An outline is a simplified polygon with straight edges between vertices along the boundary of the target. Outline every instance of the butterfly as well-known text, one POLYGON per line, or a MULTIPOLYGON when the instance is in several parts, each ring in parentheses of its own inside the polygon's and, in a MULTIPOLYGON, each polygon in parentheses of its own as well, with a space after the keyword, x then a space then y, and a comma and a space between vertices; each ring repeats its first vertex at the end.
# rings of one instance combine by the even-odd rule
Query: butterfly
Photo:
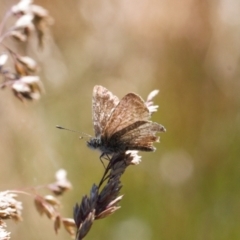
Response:
POLYGON ((118 97, 102 86, 96 85, 93 90, 92 105, 92 119, 94 128, 95 136, 90 138, 87 142, 87 146, 93 149, 99 149, 102 153, 100 158, 105 155, 111 155, 115 153, 120 153, 129 150, 134 150, 150 152, 156 150, 152 143, 160 141, 156 133, 161 132, 165 132, 166 130, 163 126, 155 122, 150 121, 151 113, 144 101, 141 97, 134 93, 129 93, 119 100, 118 97))

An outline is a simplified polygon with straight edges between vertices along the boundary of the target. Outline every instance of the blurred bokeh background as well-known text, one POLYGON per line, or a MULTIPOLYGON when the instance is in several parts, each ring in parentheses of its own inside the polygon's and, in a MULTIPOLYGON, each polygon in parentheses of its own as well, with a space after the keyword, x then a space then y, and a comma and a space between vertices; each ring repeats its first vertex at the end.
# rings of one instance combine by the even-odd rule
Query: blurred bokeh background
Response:
MULTIPOLYGON (((77 134, 57 130, 54 126, 58 124, 93 135, 91 109, 92 88, 95 84, 103 85, 120 98, 129 92, 136 92, 145 99, 151 90, 159 88, 160 92, 154 102, 159 105, 159 111, 153 115, 153 120, 162 124, 167 128, 167 132, 161 135, 161 143, 156 145, 157 151, 153 153, 142 153, 142 164, 129 168, 122 178, 123 183, 121 209, 108 218, 95 222, 86 239, 104 240, 109 239, 167 240, 171 239, 198 240, 228 240, 240 239, 240 110, 240 17, 240 2, 236 0, 170 0, 134 0, 130 1, 122 0, 61 0, 55 1, 39 0, 34 2, 48 10, 54 21, 44 52, 34 51, 34 47, 25 49, 29 55, 37 59, 41 67, 41 77, 47 93, 37 102, 23 104, 15 98, 9 89, 0 92, 0 191, 41 185, 53 182, 55 172, 61 168, 66 169, 74 188, 61 197, 62 204, 61 214, 71 218, 74 204, 80 201, 83 195, 88 194, 93 183, 98 183, 103 171, 98 152, 88 149, 84 140, 79 140, 77 134)), ((23 222, 16 224, 8 222, 8 229, 11 233, 12 239, 70 239, 69 235, 62 229, 56 237, 53 228, 53 223, 45 217, 40 217, 34 207, 32 199, 22 195, 23 205, 23 222)), ((7 0, 0 0, 0 17, 17 1, 7 0)))

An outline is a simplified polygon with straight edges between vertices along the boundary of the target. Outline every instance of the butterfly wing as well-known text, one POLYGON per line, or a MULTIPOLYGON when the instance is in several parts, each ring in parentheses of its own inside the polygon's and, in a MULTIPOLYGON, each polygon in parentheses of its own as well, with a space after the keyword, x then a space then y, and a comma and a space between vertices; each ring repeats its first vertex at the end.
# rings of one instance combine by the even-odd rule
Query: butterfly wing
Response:
POLYGON ((115 133, 138 121, 146 121, 150 118, 150 114, 148 109, 143 100, 141 97, 133 93, 128 93, 130 94, 125 95, 118 104, 112 112, 112 113, 108 121, 104 130, 104 136, 105 138, 109 138, 115 133))
POLYGON ((112 112, 119 102, 119 99, 108 90, 101 86, 97 85, 93 87, 92 107, 92 117, 94 128, 96 138, 97 137, 101 135, 112 112))
MULTIPOLYGON (((157 123, 149 121, 138 121, 134 123, 119 131, 112 135, 113 136, 109 139, 109 143, 110 142, 117 145, 122 145, 122 149, 125 150, 132 150, 149 151, 153 151, 156 149, 153 145, 154 142, 158 142, 160 137, 156 136, 157 131, 158 132, 165 132, 166 130, 163 126, 157 123)), ((113 148, 115 147, 114 145, 113 148)))

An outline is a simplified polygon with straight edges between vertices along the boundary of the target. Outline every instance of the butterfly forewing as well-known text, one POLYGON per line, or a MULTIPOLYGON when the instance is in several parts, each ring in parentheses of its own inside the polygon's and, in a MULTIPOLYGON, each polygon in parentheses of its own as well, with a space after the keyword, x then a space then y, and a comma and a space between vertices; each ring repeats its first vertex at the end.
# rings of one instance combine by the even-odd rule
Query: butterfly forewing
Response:
POLYGON ((108 90, 105 88, 101 86, 96 85, 93 90, 92 107, 92 113, 95 136, 97 137, 101 135, 107 123, 112 111, 116 107, 119 102, 119 99, 108 90))
POLYGON ((118 104, 112 112, 103 132, 105 138, 109 138, 115 133, 138 121, 146 121, 150 118, 150 114, 149 111, 141 97, 133 93, 128 93, 130 94, 125 95, 118 104))

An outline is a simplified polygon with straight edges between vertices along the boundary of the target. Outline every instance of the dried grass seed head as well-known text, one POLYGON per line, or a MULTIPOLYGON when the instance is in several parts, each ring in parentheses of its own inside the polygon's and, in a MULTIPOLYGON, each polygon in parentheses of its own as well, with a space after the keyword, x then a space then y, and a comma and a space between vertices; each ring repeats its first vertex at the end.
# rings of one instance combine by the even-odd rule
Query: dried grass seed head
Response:
POLYGON ((16 56, 16 63, 19 64, 15 67, 18 74, 20 74, 22 76, 27 75, 31 75, 31 73, 33 73, 37 71, 37 65, 36 61, 31 58, 27 56, 16 56), (18 70, 19 69, 21 70, 18 70))
POLYGON ((34 30, 34 26, 32 22, 34 17, 32 14, 24 14, 26 15, 22 15, 16 22, 14 26, 14 28, 15 30, 20 29, 27 28, 31 30, 34 30))
POLYGON ((0 240, 10 240, 10 233, 6 231, 5 227, 6 229, 6 223, 0 220, 0 240))
POLYGON ((12 219, 16 221, 18 221, 22 220, 21 214, 22 210, 22 204, 21 202, 16 200, 17 194, 9 192, 10 191, 3 191, 5 192, 0 192, 0 219, 12 219))
POLYGON ((95 220, 95 210, 94 210, 88 214, 88 215, 80 225, 77 231, 77 233, 76 240, 80 240, 84 238, 90 230, 94 220, 95 220))
POLYGON ((105 217, 111 214, 116 210, 120 207, 116 206, 121 199, 118 196, 120 192, 120 190, 122 186, 120 180, 119 181, 120 175, 109 180, 102 190, 99 194, 97 201, 96 208, 96 219, 103 218, 103 216, 105 217))
POLYGON ((12 89, 16 97, 17 96, 22 102, 24 99, 29 100, 37 100, 40 98, 41 94, 43 91, 43 86, 38 76, 24 76, 12 83, 12 89))
POLYGON ((13 30, 12 32, 11 30, 10 36, 14 38, 16 40, 22 42, 26 42, 27 38, 27 36, 24 32, 15 30, 13 30))
POLYGON ((67 232, 73 237, 75 236, 76 232, 76 226, 74 220, 71 218, 62 218, 61 220, 64 227, 67 232))
POLYGON ((59 207, 61 205, 59 200, 53 196, 51 195, 46 195, 45 197, 44 195, 44 200, 48 203, 54 207, 59 207))
POLYGON ((39 45, 39 46, 43 48, 44 38, 50 25, 52 25, 54 21, 53 20, 46 9, 38 5, 32 4, 32 1, 26 0, 22 0, 17 4, 13 6, 11 10, 13 14, 20 18, 16 21, 15 25, 15 29, 13 30, 21 32, 19 33, 21 34, 16 34, 16 31, 13 35, 16 39, 21 41, 25 41, 24 34, 26 38, 29 36, 30 32, 36 31, 39 45))
POLYGON ((55 175, 56 180, 57 181, 53 183, 48 185, 48 188, 56 195, 61 195, 68 190, 72 189, 72 185, 70 181, 67 178, 67 174, 66 170, 62 169, 61 169, 57 171, 55 175))
POLYGON ((0 55, 0 71, 1 69, 6 63, 8 59, 8 55, 3 53, 3 54, 0 55))
POLYGON ((61 225, 61 217, 58 215, 57 215, 54 220, 54 229, 56 234, 57 234, 59 229, 60 229, 61 225))
POLYGON ((54 206, 53 206, 46 201, 43 197, 37 196, 36 196, 34 200, 34 203, 36 208, 40 215, 46 214, 45 215, 50 219, 55 219, 55 218, 57 214, 56 210, 55 210, 54 206))
POLYGON ((94 184, 92 187, 90 194, 90 197, 85 196, 83 197, 81 202, 80 205, 76 204, 74 208, 74 220, 77 227, 78 229, 81 224, 86 219, 88 215, 94 211, 95 212, 96 205, 98 196, 98 187, 94 184))
POLYGON ((13 6, 12 6, 11 10, 14 15, 22 15, 26 13, 27 12, 29 12, 29 8, 33 1, 31 0, 20 0, 18 3, 13 6))
POLYGON ((153 99, 159 92, 159 90, 154 90, 150 92, 145 103, 148 108, 150 113, 153 114, 155 111, 156 113, 159 107, 158 105, 153 105, 154 103, 153 104, 153 99))

